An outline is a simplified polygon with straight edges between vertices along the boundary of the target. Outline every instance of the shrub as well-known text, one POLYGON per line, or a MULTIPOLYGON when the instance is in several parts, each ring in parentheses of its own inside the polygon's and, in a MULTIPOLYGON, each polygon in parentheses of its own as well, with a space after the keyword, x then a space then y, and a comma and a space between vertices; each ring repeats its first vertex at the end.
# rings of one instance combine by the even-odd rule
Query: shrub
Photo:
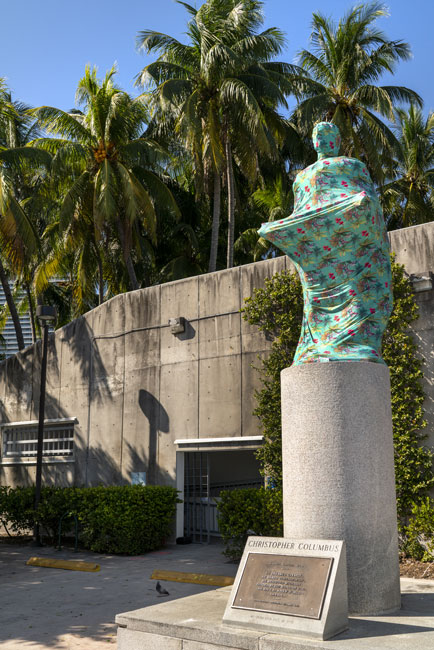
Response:
POLYGON ((283 520, 282 491, 277 489, 251 488, 252 489, 229 490, 220 492, 221 501, 217 503, 219 529, 221 533, 225 547, 224 555, 235 560, 241 557, 248 535, 266 535, 279 537, 283 535, 283 520))
POLYGON ((0 488, 0 518, 7 522, 9 529, 17 534, 26 532, 34 526, 34 488, 28 487, 18 487, 14 489, 5 486, 0 488))
POLYGON ((395 468, 398 520, 400 531, 406 525, 414 504, 422 503, 427 493, 434 486, 433 465, 433 456, 430 450, 421 444, 427 436, 422 432, 427 423, 424 418, 423 405, 425 397, 421 382, 423 375, 423 362, 417 355, 417 346, 409 330, 412 324, 418 317, 418 309, 411 284, 404 272, 404 267, 392 262, 393 293, 394 305, 383 340, 382 354, 390 372, 392 416, 395 459, 395 468))
POLYGON ((258 368, 262 383, 262 388, 254 394, 258 403, 253 413, 259 418, 264 436, 264 443, 256 453, 261 465, 261 473, 274 486, 281 488, 282 482, 281 415, 280 388, 280 371, 291 365, 299 339, 303 312, 303 301, 301 283, 298 275, 290 272, 282 272, 265 281, 264 288, 256 289, 252 297, 246 298, 242 312, 244 320, 258 327, 272 343, 270 353, 265 359, 261 359, 261 364, 258 368))
POLYGON ((164 545, 165 539, 169 536, 177 502, 177 493, 175 489, 167 486, 126 486, 124 487, 101 487, 81 490, 81 500, 78 518, 82 525, 81 537, 86 547, 93 551, 132 554, 139 554, 156 549, 164 545))
POLYGON ((427 497, 419 503, 413 506, 409 523, 404 529, 404 542, 403 549, 406 554, 416 559, 426 562, 430 562, 434 560, 434 499, 427 497))
MULTIPOLYGON (((166 486, 138 486, 79 488, 66 488, 44 487, 41 492, 41 500, 36 519, 51 538, 56 538, 60 517, 66 513, 76 514, 80 525, 79 532, 80 544, 84 547, 96 552, 138 554, 153 550, 162 546, 170 533, 177 501, 177 493, 174 488, 166 486)), ((35 487, 13 488, 3 487, 0 491, 0 518, 6 520, 14 533, 26 532, 34 527, 35 517, 33 509, 35 487)), ((66 526, 72 524, 72 518, 64 520, 66 526)))

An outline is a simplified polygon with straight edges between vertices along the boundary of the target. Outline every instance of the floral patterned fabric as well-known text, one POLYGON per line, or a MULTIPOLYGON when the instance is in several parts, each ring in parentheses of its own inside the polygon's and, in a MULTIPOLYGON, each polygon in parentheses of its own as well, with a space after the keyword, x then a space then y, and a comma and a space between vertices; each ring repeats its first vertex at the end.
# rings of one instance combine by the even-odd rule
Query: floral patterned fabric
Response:
POLYGON ((319 160, 298 174, 294 183, 295 206, 293 214, 282 220, 262 224, 259 234, 287 254, 294 263, 300 275, 304 296, 304 314, 301 335, 294 359, 294 365, 316 362, 337 361, 371 361, 384 363, 381 357, 381 340, 392 309, 391 270, 389 245, 381 208, 372 182, 364 164, 356 159, 339 156, 340 137, 338 128, 332 123, 318 123, 313 132, 313 141, 319 160))

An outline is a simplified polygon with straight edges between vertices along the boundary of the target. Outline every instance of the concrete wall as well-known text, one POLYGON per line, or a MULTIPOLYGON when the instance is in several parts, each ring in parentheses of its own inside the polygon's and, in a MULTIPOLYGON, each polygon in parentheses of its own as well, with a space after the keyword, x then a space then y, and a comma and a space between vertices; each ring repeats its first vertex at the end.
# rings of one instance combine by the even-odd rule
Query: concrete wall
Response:
MULTIPOLYGON (((259 355, 266 354, 270 344, 258 330, 244 322, 239 312, 244 299, 276 272, 292 267, 288 257, 275 259, 170 283, 120 295, 57 331, 49 343, 46 418, 77 417, 75 463, 44 463, 44 479, 47 483, 87 485, 130 482, 131 472, 147 471, 147 481, 175 484, 176 449, 173 440, 181 438, 252 436, 259 434, 258 421, 253 415, 255 388, 259 387, 258 373, 251 367, 259 355), (168 318, 183 316, 187 319, 186 333, 174 336, 167 325, 168 318)), ((37 344, 0 364, 0 422, 33 420, 37 418, 41 346, 37 344)), ((433 223, 390 233, 391 243, 399 261, 405 264, 409 274, 434 270, 434 227, 433 223)), ((426 406, 430 432, 434 441, 434 291, 418 294, 421 316, 415 327, 415 333, 427 362, 425 369, 426 406)), ((33 482, 35 464, 0 465, 0 483, 12 485, 33 482)))

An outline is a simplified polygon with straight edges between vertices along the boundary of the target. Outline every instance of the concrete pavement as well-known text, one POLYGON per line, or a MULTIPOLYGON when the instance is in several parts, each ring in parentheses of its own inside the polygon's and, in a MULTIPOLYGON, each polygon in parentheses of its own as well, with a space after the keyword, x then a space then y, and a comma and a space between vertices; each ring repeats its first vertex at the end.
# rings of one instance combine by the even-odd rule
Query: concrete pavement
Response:
MULTIPOLYGON (((127 557, 95 554, 87 552, 74 553, 70 550, 55 551, 52 547, 36 549, 21 545, 0 543, 0 650, 101 650, 111 645, 115 649, 117 628, 114 622, 117 614, 217 589, 220 595, 225 589, 185 583, 161 582, 171 595, 163 598, 156 595, 156 580, 150 580, 151 573, 156 569, 232 576, 236 575, 237 565, 226 560, 220 544, 173 546, 141 556, 127 557), (99 563, 102 569, 97 573, 90 573, 26 566, 25 562, 34 555, 59 559, 76 559, 99 563)), ((364 650, 380 647, 404 650, 429 649, 434 648, 434 581, 401 579, 402 590, 407 594, 403 599, 403 609, 398 614, 389 616, 386 623, 380 619, 353 621, 356 626, 348 638, 344 637, 324 643, 343 646, 347 650, 345 640, 364 650), (362 626, 369 626, 368 635, 362 626), (411 623, 405 619, 413 616, 411 623)), ((217 629, 219 625, 210 619, 207 623, 217 629)))
POLYGON ((52 648, 63 650, 100 650, 116 643, 116 626, 114 622, 116 614, 215 589, 209 586, 170 582, 162 583, 171 595, 163 598, 156 593, 156 580, 150 580, 151 572, 156 569, 234 576, 238 566, 227 561, 221 553, 223 547, 219 544, 201 545, 169 546, 162 550, 135 557, 104 555, 82 552, 76 554, 71 550, 56 551, 51 547, 36 549, 20 545, 0 543, 0 650, 45 650, 52 648), (100 563, 101 572, 93 573, 27 566, 25 562, 34 555, 59 559, 74 559, 100 563))

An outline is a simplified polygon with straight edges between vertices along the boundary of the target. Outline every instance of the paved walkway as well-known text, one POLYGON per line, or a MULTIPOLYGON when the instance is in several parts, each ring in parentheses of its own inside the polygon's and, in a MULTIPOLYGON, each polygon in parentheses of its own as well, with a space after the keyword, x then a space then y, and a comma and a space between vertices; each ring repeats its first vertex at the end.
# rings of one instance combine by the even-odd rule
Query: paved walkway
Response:
MULTIPOLYGON (((234 576, 238 566, 227 561, 221 552, 223 547, 219 544, 205 545, 193 544, 182 546, 170 546, 163 550, 136 557, 124 557, 81 552, 76 554, 68 550, 57 551, 50 547, 39 549, 0 543, 0 650, 45 650, 52 648, 63 650, 101 650, 111 644, 116 645, 116 628, 114 621, 116 614, 163 602, 155 590, 156 580, 149 580, 153 570, 158 569, 234 576), (90 573, 26 566, 25 562, 34 555, 59 559, 77 559, 96 562, 102 567, 99 573, 90 573)), ((162 584, 171 593, 164 600, 171 600, 215 589, 211 587, 184 583, 167 582, 162 584)))
MULTIPOLYGON (((154 569, 235 576, 237 565, 226 560, 220 544, 204 545, 169 546, 163 550, 136 557, 122 557, 81 552, 76 554, 69 550, 57 551, 50 547, 36 549, 1 542, 0 547, 0 650, 101 650, 111 645, 116 646, 116 628, 114 621, 117 614, 215 589, 207 586, 169 582, 161 583, 171 594, 164 598, 157 596, 155 580, 149 580, 154 569), (25 562, 34 555, 59 559, 76 559, 100 563, 100 572, 90 573, 26 566, 25 562)), ((433 616, 434 581, 403 579, 402 584, 404 592, 417 594, 427 611, 420 615, 433 616)), ((405 610, 399 614, 405 617, 405 610)))

